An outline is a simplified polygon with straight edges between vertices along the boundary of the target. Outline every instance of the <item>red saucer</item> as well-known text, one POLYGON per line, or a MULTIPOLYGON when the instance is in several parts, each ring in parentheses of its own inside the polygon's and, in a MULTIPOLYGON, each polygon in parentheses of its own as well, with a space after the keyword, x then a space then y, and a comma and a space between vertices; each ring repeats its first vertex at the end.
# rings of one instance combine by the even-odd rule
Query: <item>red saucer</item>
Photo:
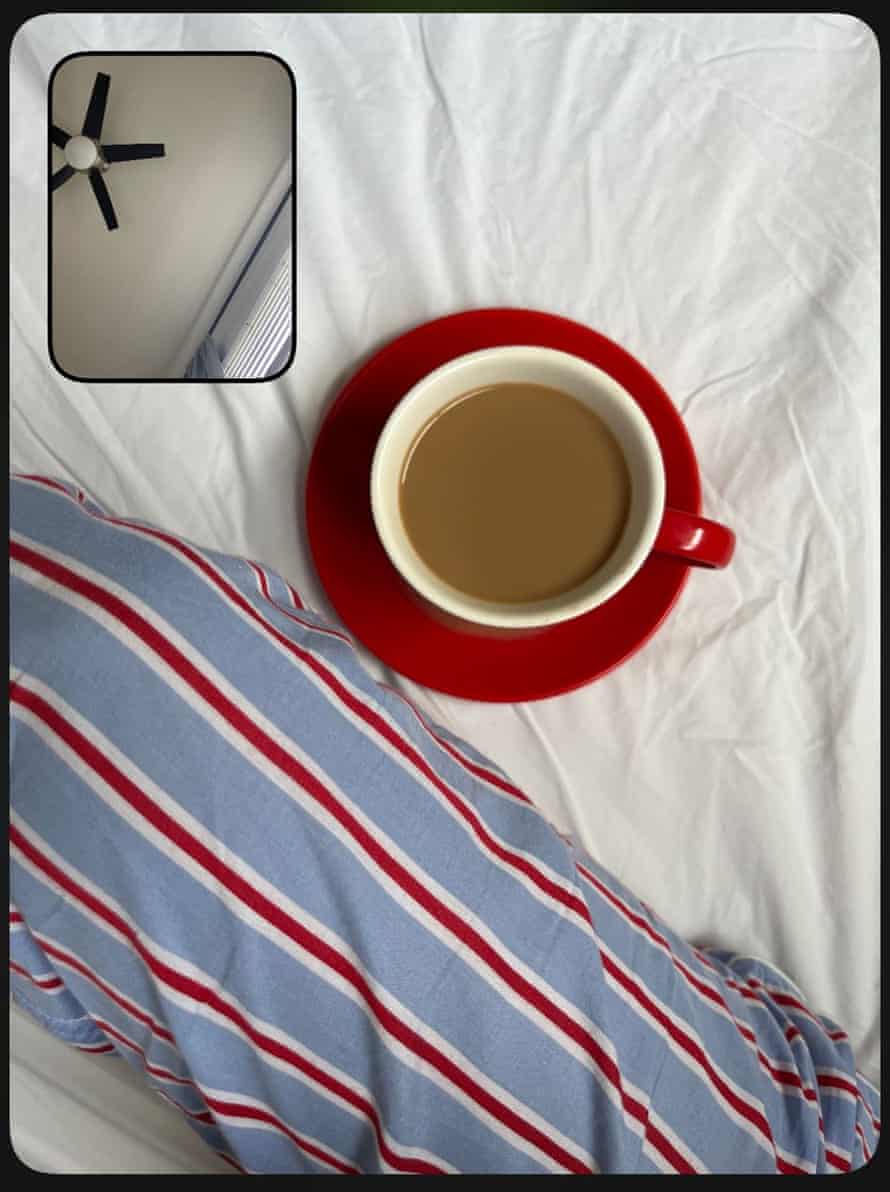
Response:
POLYGON ((378 539, 370 511, 370 466, 378 435, 395 404, 422 376, 456 356, 484 348, 509 345, 534 345, 563 350, 593 363, 613 376, 636 399, 656 434, 665 462, 667 505, 695 514, 700 513, 700 483, 694 451, 681 418, 663 389, 642 365, 615 343, 581 324, 542 312, 507 308, 470 311, 434 320, 406 333, 383 348, 348 381, 327 414, 317 439, 307 476, 306 513, 309 542, 321 583, 346 626, 377 658, 406 677, 440 691, 470 699, 498 702, 528 701, 565 693, 604 675, 641 647, 656 631, 676 601, 687 578, 688 565, 664 556, 652 555, 629 584, 605 604, 576 619, 511 640, 477 636, 440 623, 417 602, 390 563, 378 539))

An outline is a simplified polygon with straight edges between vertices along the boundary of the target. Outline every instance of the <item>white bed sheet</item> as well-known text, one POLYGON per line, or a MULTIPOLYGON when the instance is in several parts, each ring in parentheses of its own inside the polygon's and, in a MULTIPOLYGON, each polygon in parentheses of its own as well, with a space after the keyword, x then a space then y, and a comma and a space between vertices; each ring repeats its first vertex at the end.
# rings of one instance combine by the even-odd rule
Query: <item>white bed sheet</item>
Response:
MULTIPOLYGON (((879 428, 879 51, 872 31, 845 15, 53 14, 33 18, 17 33, 12 52, 12 466, 71 476, 115 510, 154 521, 210 546, 247 554, 283 571, 318 609, 331 610, 312 568, 296 500, 323 411, 344 379, 375 347, 419 321, 463 308, 505 304, 549 309, 596 327, 625 345, 660 378, 683 413, 700 458, 706 511, 738 532, 737 558, 725 573, 693 573, 677 608, 651 644, 614 674, 576 693, 531 705, 480 705, 442 696, 394 676, 366 654, 369 667, 505 767, 544 809, 684 934, 776 961, 816 1005, 849 1028, 864 1074, 879 1080, 878 432, 879 428), (298 86, 298 345, 293 369, 270 386, 74 385, 52 371, 46 350, 45 95, 49 71, 64 54, 82 50, 272 50, 289 63, 298 86)), ((21 1059, 13 1070, 13 1134, 36 1164, 59 1085, 26 1093, 21 1059)), ((90 1168, 75 1130, 60 1144, 55 1129, 42 1157, 49 1170, 90 1168)), ((141 1151, 128 1168, 154 1169, 141 1151)))

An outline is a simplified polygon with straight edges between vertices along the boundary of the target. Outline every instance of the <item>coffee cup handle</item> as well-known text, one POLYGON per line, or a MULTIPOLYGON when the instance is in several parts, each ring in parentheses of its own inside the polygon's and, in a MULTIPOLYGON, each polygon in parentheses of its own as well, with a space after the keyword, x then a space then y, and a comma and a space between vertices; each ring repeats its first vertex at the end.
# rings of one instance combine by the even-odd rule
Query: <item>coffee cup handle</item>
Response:
POLYGON ((661 526, 653 547, 655 553, 671 556, 692 565, 708 568, 717 569, 727 566, 733 556, 736 538, 734 533, 727 527, 717 522, 669 507, 665 509, 661 526))

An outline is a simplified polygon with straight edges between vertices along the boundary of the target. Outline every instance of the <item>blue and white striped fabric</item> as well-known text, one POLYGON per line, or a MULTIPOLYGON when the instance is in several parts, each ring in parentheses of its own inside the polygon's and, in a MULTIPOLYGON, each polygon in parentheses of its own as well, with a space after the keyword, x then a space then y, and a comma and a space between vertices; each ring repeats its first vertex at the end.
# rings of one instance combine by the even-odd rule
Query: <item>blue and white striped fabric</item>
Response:
POLYGON ((370 678, 345 637, 307 609, 285 581, 249 561, 208 552, 142 523, 111 517, 71 485, 41 477, 11 479, 11 829, 10 981, 14 998, 56 1034, 82 1048, 119 1055, 180 1108, 207 1143, 245 1172, 824 1172, 859 1167, 871 1157, 879 1135, 879 1095, 856 1071, 846 1034, 809 1008, 792 982, 762 961, 692 948, 550 825, 505 775, 370 678))

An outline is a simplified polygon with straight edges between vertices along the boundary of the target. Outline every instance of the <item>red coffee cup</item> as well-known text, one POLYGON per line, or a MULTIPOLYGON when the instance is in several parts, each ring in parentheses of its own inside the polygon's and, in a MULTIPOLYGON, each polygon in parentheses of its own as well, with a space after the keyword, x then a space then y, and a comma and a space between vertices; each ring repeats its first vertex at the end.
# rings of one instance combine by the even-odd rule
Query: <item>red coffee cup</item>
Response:
POLYGON ((724 568, 734 554, 734 533, 720 523, 665 506, 665 469, 656 435, 636 401, 613 377, 587 361, 562 351, 532 346, 507 346, 481 350, 451 360, 417 382, 393 409, 378 440, 371 468, 371 509, 378 536, 394 568, 415 593, 435 609, 461 622, 494 630, 518 631, 552 625, 583 615, 608 600, 628 584, 652 552, 668 554, 694 566, 724 568), (402 522, 399 503, 399 486, 405 460, 420 430, 455 398, 478 389, 502 383, 523 383, 547 386, 571 395, 596 413, 607 425, 620 445, 631 479, 630 511, 619 541, 607 560, 580 585, 557 596, 527 604, 500 603, 478 599, 458 590, 432 571, 416 551, 402 522))

